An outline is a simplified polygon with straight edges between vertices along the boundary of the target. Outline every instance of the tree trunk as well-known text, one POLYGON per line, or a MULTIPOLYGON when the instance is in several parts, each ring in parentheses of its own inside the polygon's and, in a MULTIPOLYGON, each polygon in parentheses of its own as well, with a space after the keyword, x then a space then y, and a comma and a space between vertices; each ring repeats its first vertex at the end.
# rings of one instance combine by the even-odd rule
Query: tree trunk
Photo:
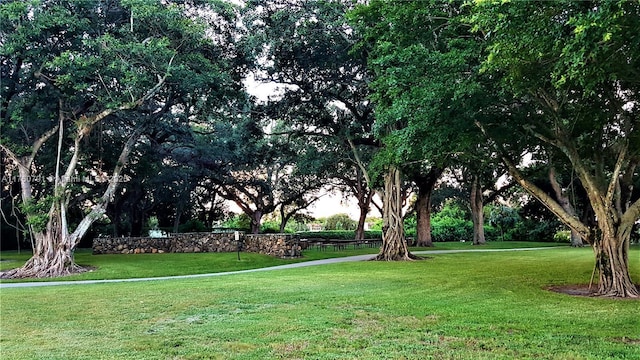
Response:
MULTIPOLYGON (((553 189, 558 202, 563 209, 569 214, 577 217, 576 212, 569 199, 563 192, 557 180, 557 179, 554 167, 552 166, 549 170, 549 177, 551 185, 553 189)), ((583 240, 579 233, 573 229, 571 229, 571 234, 570 238, 572 247, 583 247, 583 240)))
POLYGON ((599 271, 598 295, 616 297, 627 297, 636 298, 640 296, 640 290, 633 284, 628 270, 629 238, 625 239, 611 234, 604 233, 600 238, 595 239, 594 244, 594 250, 596 254, 596 267, 599 271))
POLYGON ((21 267, 0 273, 0 278, 40 278, 64 276, 84 271, 86 271, 75 263, 73 253, 74 246, 73 239, 68 233, 65 226, 66 206, 64 202, 59 199, 52 204, 49 214, 49 219, 45 228, 34 233, 35 241, 35 246, 33 250, 33 256, 21 267))
POLYGON ((482 196, 482 187, 479 178, 476 176, 474 176, 472 184, 470 200, 471 206, 471 211, 473 226, 473 245, 481 245, 486 244, 484 229, 483 199, 482 196))
POLYGON ((418 189, 417 200, 415 205, 417 221, 416 228, 416 246, 431 247, 433 246, 431 231, 431 197, 435 186, 443 171, 443 169, 433 165, 428 172, 424 173, 419 170, 411 177, 416 184, 418 189))
POLYGON ((258 210, 254 210, 249 216, 250 216, 251 224, 251 228, 250 230, 252 234, 259 234, 261 227, 261 225, 262 211, 258 210))
POLYGON ((379 253, 373 260, 395 261, 400 260, 410 260, 418 258, 409 252, 404 234, 402 210, 402 186, 400 172, 395 166, 391 166, 388 170, 384 177, 385 189, 383 196, 384 205, 383 208, 383 243, 379 253))
POLYGON ((360 211, 359 217, 355 233, 355 240, 364 240, 365 238, 365 228, 367 213, 368 212, 361 208, 360 211))
MULTIPOLYGON (((640 198, 632 202, 630 197, 625 197, 623 188, 630 188, 629 180, 636 167, 638 162, 626 161, 627 142, 620 147, 615 165, 609 177, 608 187, 603 187, 603 182, 594 175, 589 161, 583 161, 574 144, 570 142, 571 137, 564 137, 560 140, 551 142, 563 152, 571 162, 582 185, 586 191, 598 225, 597 231, 586 225, 567 211, 554 199, 534 184, 526 179, 503 148, 498 146, 501 157, 509 172, 517 182, 551 211, 558 216, 561 221, 581 235, 587 242, 593 245, 596 257, 596 267, 599 271, 598 295, 638 298, 640 294, 638 288, 632 283, 629 271, 628 254, 631 232, 634 224, 640 216, 640 198)), ((480 122, 475 123, 489 139, 486 130, 480 122)), ((604 170, 604 164, 595 164, 604 170)), ((627 191, 628 196, 632 193, 627 191)))
MULTIPOLYGON (((67 222, 67 208, 68 204, 67 191, 69 183, 76 166, 79 152, 78 148, 81 137, 76 137, 76 146, 73 157, 68 166, 65 176, 56 181, 56 195, 49 211, 47 224, 44 230, 34 231, 35 243, 32 257, 21 267, 0 273, 0 278, 22 278, 33 277, 37 278, 61 276, 84 271, 84 269, 75 263, 73 253, 75 248, 94 222, 104 215, 107 206, 114 196, 120 180, 121 172, 128 162, 128 157, 144 129, 140 127, 129 137, 122 150, 118 161, 105 192, 84 218, 80 222, 73 233, 69 233, 67 222)), ((31 194, 24 194, 25 189, 30 189, 29 178, 23 179, 29 184, 23 184, 23 202, 31 201, 31 194)))
POLYGON ((287 214, 284 205, 280 205, 280 219, 281 219, 279 227, 279 232, 284 234, 286 230, 286 226, 288 222, 295 213, 296 212, 291 212, 287 214))
POLYGON ((572 247, 583 247, 584 245, 583 239, 582 238, 579 233, 572 229, 571 228, 570 235, 570 242, 572 247))
POLYGON ((183 206, 182 202, 178 202, 180 203, 176 206, 175 215, 173 226, 173 233, 178 233, 181 220, 181 218, 183 211, 183 206))
POLYGON ((373 190, 366 188, 366 194, 359 193, 358 197, 359 217, 355 234, 355 240, 365 240, 365 228, 366 218, 369 211, 372 198, 374 194, 373 190))
POLYGON ((284 206, 281 206, 280 209, 280 220, 279 231, 280 233, 284 233, 285 231, 286 225, 289 219, 288 215, 285 214, 285 211, 284 206))
POLYGON ((418 190, 417 200, 415 205, 416 209, 417 224, 416 227, 416 246, 425 247, 433 247, 431 232, 431 196, 433 187, 423 187, 419 185, 418 190))

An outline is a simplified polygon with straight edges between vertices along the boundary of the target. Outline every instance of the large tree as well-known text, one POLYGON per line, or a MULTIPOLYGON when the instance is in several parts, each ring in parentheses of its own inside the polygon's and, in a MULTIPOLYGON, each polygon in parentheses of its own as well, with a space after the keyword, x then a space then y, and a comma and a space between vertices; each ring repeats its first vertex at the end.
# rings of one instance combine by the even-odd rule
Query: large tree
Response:
POLYGON ((364 53, 353 50, 359 36, 345 20, 345 15, 355 4, 349 0, 290 0, 282 1, 252 0, 247 3, 245 21, 252 35, 249 42, 256 58, 256 77, 259 81, 280 84, 282 92, 279 96, 272 98, 265 108, 271 117, 287 122, 290 126, 292 135, 301 137, 318 144, 318 149, 335 162, 334 175, 336 186, 357 197, 360 210, 359 225, 355 236, 361 239, 364 235, 364 225, 374 192, 373 185, 368 180, 368 163, 378 144, 372 134, 373 110, 367 97, 369 90, 367 84, 369 78, 364 53))
MULTIPOLYGON (((471 74, 478 61, 472 57, 477 46, 469 31, 469 27, 461 22, 463 8, 460 3, 436 1, 412 1, 396 2, 372 1, 366 6, 362 7, 353 13, 354 22, 363 32, 363 45, 368 51, 369 66, 374 74, 374 79, 371 84, 372 99, 376 107, 376 120, 374 129, 384 145, 378 160, 388 172, 387 180, 397 178, 391 174, 398 168, 406 175, 417 175, 415 179, 420 182, 422 195, 422 218, 427 218, 428 203, 427 199, 441 171, 452 163, 461 153, 469 151, 474 146, 475 135, 465 121, 472 116, 474 106, 479 98, 471 75, 464 77, 459 74, 471 74)), ((405 242, 399 236, 388 241, 405 242)), ((425 228, 421 227, 421 234, 425 233, 425 228)))
POLYGON ((534 3, 520 2, 506 4, 491 1, 476 4, 472 21, 486 39, 489 52, 483 67, 489 77, 503 76, 502 89, 512 100, 495 106, 477 119, 477 124, 494 144, 515 180, 594 247, 599 276, 598 293, 605 296, 638 297, 639 293, 629 273, 629 251, 630 235, 634 224, 640 217, 640 195, 632 188, 638 177, 637 169, 640 162, 640 83, 637 78, 640 65, 640 3, 628 1, 593 1, 577 2, 565 1, 534 3), (517 138, 524 138, 529 144, 561 153, 570 164, 585 190, 597 220, 597 226, 590 226, 534 184, 522 170, 517 138))
POLYGON ((142 134, 153 123, 175 118, 178 104, 185 104, 186 99, 194 100, 210 109, 233 88, 238 88, 239 78, 234 79, 233 52, 226 48, 225 33, 217 31, 236 20, 229 4, 180 4, 167 1, 73 1, 36 0, 27 2, 9 1, 0 5, 2 79, 0 113, 3 128, 1 149, 16 165, 20 180, 23 207, 34 239, 34 254, 23 267, 3 273, 3 277, 39 277, 63 275, 79 270, 73 259, 73 251, 93 223, 102 217, 109 202, 113 199, 120 183, 126 181, 123 171, 142 134), (117 159, 110 173, 90 161, 89 140, 95 130, 122 134, 117 159), (104 183, 101 195, 80 201, 86 192, 80 183, 88 178, 90 183, 104 183), (85 215, 75 224, 69 221, 70 204, 80 206, 85 215), (34 185, 33 179, 47 179, 34 185))
POLYGON ((204 168, 208 170, 206 176, 217 185, 219 194, 226 199, 232 202, 251 219, 251 233, 259 233, 262 216, 281 210, 283 223, 296 213, 310 206, 319 196, 318 192, 326 182, 325 172, 328 164, 324 158, 318 155, 315 145, 307 139, 292 136, 288 125, 277 121, 272 121, 260 111, 244 112, 242 120, 235 123, 217 122, 211 136, 198 138, 201 150, 199 160, 204 168))

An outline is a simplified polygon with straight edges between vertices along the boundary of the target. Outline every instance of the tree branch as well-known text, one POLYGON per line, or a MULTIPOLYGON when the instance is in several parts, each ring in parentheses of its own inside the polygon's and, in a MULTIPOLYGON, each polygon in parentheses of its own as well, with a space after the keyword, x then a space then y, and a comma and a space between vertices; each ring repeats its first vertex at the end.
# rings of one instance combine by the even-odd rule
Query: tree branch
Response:
POLYGON ((75 248, 90 226, 101 216, 105 213, 107 205, 113 200, 116 191, 121 180, 121 173, 128 163, 130 154, 145 128, 146 128, 146 123, 136 129, 131 135, 123 147, 107 187, 99 202, 93 206, 90 212, 83 218, 69 238, 70 245, 75 248))
POLYGON ((364 177, 368 187, 372 189, 372 183, 366 168, 360 157, 356 147, 351 138, 347 138, 348 143, 350 146, 355 158, 357 166, 359 167, 362 172, 363 176, 364 177))
POLYGON ((628 147, 628 142, 625 142, 620 150, 614 169, 613 173, 611 177, 605 197, 605 202, 608 204, 613 203, 615 196, 616 200, 614 205, 618 211, 616 216, 621 216, 622 213, 621 198, 619 183, 620 179, 619 179, 621 171, 625 161, 628 147))
POLYGON ((560 218, 564 223, 577 232, 585 239, 591 239, 591 233, 590 229, 575 217, 570 214, 550 196, 534 184, 526 179, 501 146, 493 141, 482 124, 476 120, 475 124, 481 131, 486 138, 493 143, 503 162, 506 166, 510 174, 515 180, 519 184, 546 207, 560 218))

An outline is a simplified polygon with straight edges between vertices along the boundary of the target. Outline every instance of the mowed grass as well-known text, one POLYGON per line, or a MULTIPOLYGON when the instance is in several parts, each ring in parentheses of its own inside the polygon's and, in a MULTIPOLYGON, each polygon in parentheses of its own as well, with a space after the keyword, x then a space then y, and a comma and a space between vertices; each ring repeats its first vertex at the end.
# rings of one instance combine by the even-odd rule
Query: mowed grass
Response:
MULTIPOLYGON (((588 283, 593 267, 593 252, 589 249, 565 248, 541 251, 444 254, 431 255, 429 260, 410 262, 357 262, 209 278, 31 288, 4 288, 0 294, 0 359, 17 359, 532 359, 640 359, 640 301, 574 297, 543 290, 548 285, 588 283)), ((640 282, 640 250, 636 246, 630 253, 633 281, 640 282)))
MULTIPOLYGON (((92 271, 62 278, 19 280, 20 281, 42 281, 116 279, 122 279, 146 277, 157 277, 224 272, 268 267, 306 261, 355 255, 374 254, 378 252, 378 248, 365 248, 341 250, 335 250, 330 246, 323 250, 312 248, 303 251, 303 257, 299 259, 278 259, 270 256, 241 252, 239 261, 237 253, 166 253, 162 254, 92 255, 90 249, 81 249, 75 252, 76 263, 90 268, 92 271)), ((452 242, 448 243, 437 243, 431 248, 412 248, 412 251, 423 250, 451 250, 462 249, 467 250, 554 246, 559 244, 547 243, 523 242, 490 242, 486 245, 480 246, 474 246, 470 243, 452 242)), ((17 252, 11 251, 0 253, 0 271, 21 266, 31 255, 30 251, 17 252)), ((1 282, 16 282, 7 280, 1 282)))

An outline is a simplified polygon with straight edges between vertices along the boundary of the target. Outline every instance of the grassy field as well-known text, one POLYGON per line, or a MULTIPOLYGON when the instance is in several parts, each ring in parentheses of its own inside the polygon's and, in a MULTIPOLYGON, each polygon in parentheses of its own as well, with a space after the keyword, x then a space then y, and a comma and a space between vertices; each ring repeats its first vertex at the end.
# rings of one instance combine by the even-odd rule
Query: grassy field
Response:
MULTIPOLYGON (((304 268, 210 278, 32 288, 5 288, 0 292, 0 358, 9 359, 457 359, 640 359, 640 305, 639 301, 573 297, 544 290, 545 286, 588 282, 593 268, 593 255, 590 249, 559 248, 541 251, 482 253, 438 254, 427 260, 401 263, 379 262, 344 263, 304 268)), ((640 250, 636 246, 631 253, 631 269, 634 280, 640 283, 640 250)))
MULTIPOLYGON (((327 251, 321 251, 315 248, 303 251, 304 258, 285 260, 257 254, 245 253, 240 253, 240 262, 237 258, 237 253, 181 253, 114 255, 92 255, 90 249, 81 249, 76 251, 76 263, 95 269, 93 271, 63 278, 68 280, 123 279, 141 277, 154 277, 211 273, 261 268, 305 261, 364 254, 374 254, 379 250, 370 248, 351 249, 336 251, 329 247, 327 251)), ((550 243, 520 242, 492 242, 480 247, 474 246, 470 243, 457 243, 438 243, 432 248, 411 248, 412 251, 420 250, 491 249, 549 246, 558 246, 558 244, 550 243)), ((0 253, 0 271, 20 266, 31 256, 30 252, 19 253, 13 251, 0 253)), ((61 279, 37 279, 32 281, 58 281, 61 279)))

